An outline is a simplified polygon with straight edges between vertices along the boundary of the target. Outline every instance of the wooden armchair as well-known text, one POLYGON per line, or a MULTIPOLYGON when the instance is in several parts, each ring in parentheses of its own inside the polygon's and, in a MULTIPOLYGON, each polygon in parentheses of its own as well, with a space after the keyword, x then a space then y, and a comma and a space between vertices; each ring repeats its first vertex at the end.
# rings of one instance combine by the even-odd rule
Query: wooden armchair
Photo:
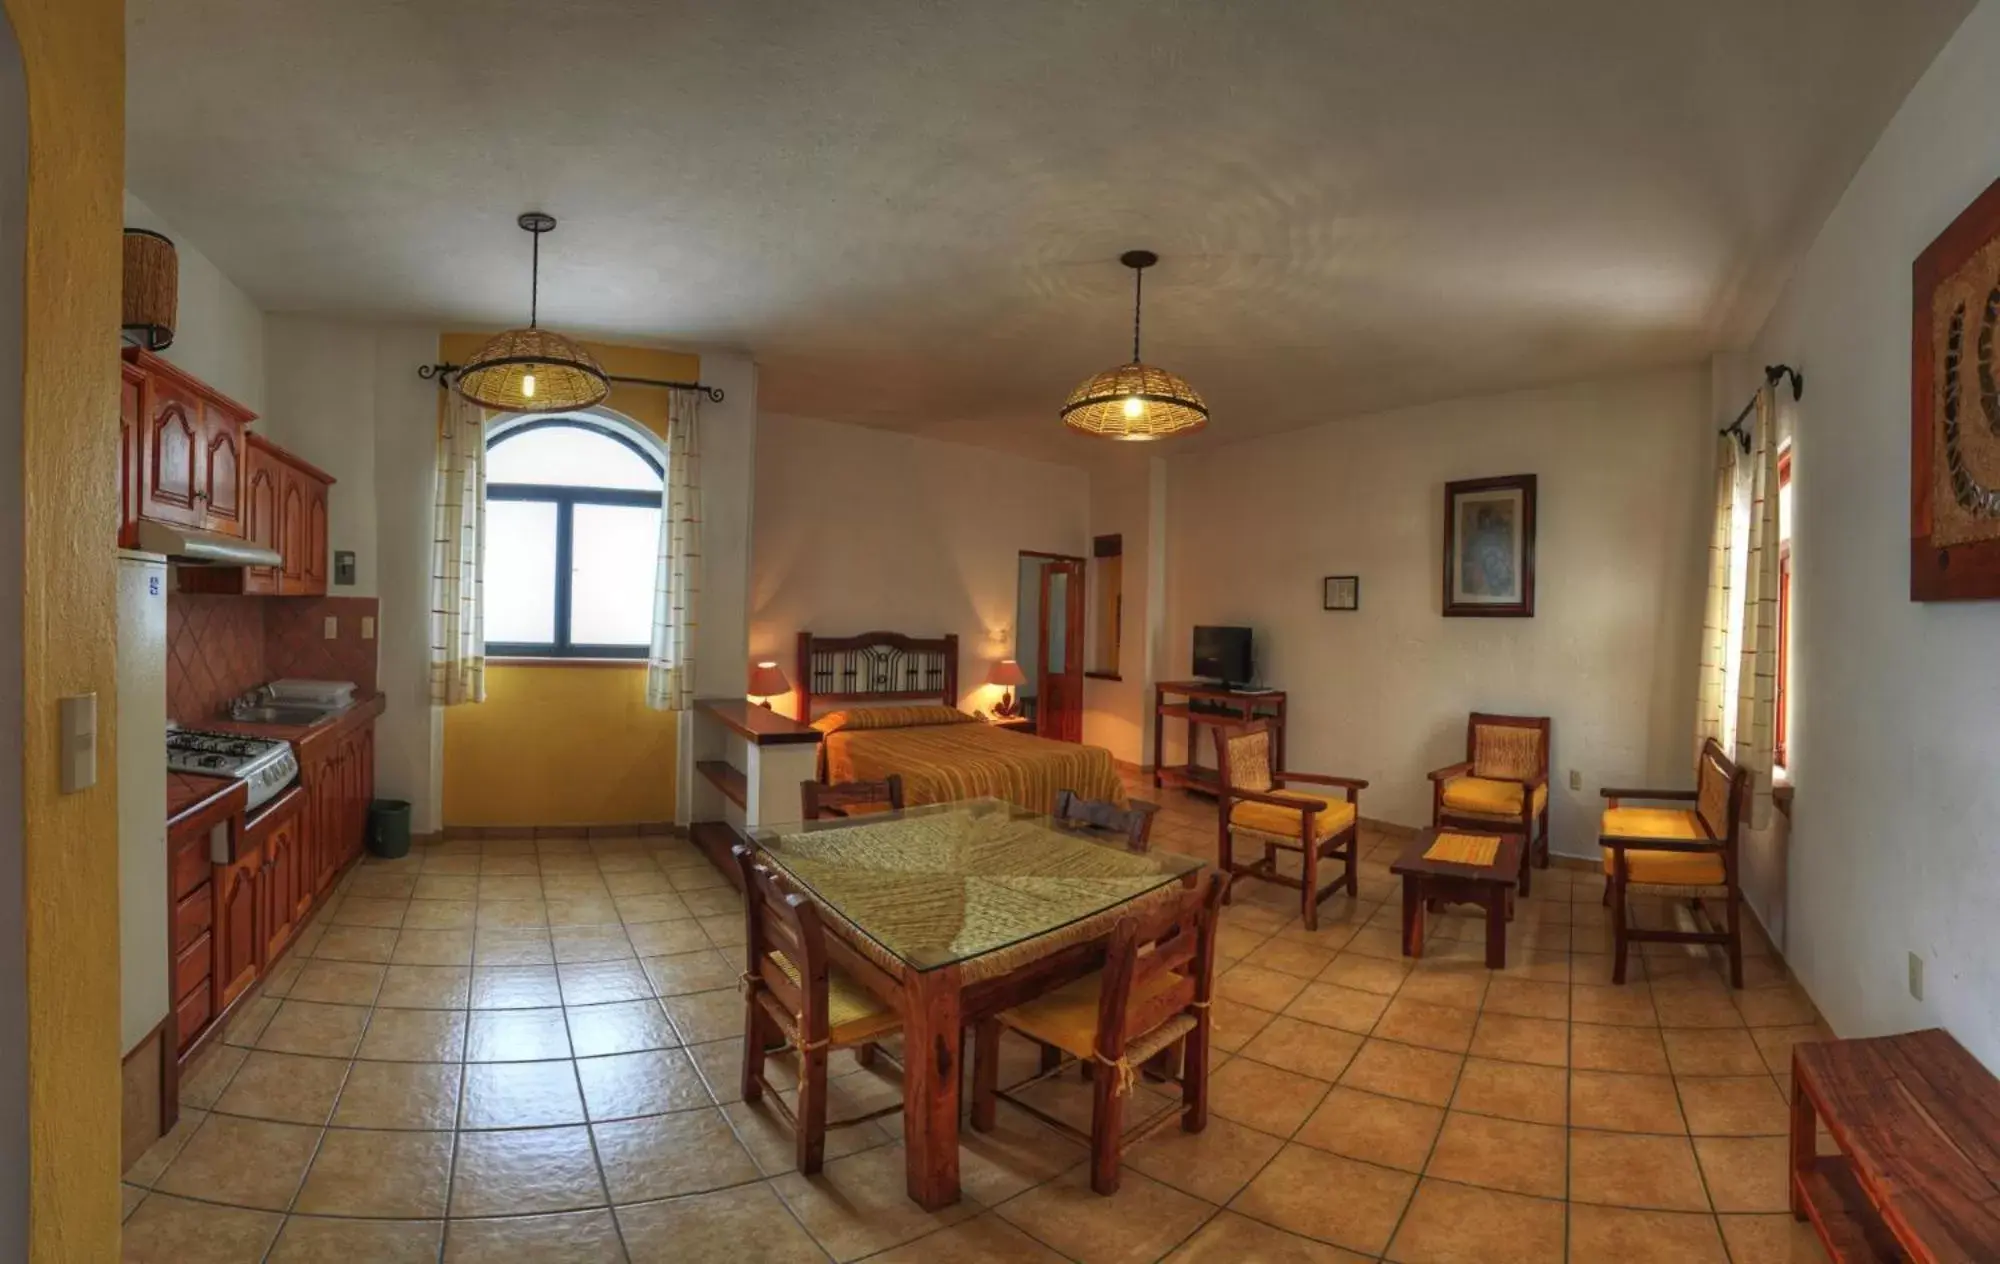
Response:
POLYGON ((1727 949, 1732 987, 1743 988, 1739 838, 1740 822, 1748 775, 1729 761, 1714 738, 1706 741, 1698 765, 1696 790, 1603 789, 1608 808, 1602 814, 1600 838, 1606 881, 1605 901, 1613 910, 1614 953, 1613 982, 1624 984, 1630 941, 1717 944, 1727 949), (1631 925, 1626 898, 1632 894, 1688 899, 1691 912, 1700 913, 1704 899, 1725 901, 1726 927, 1719 931, 1641 930, 1631 925), (1693 808, 1625 807, 1625 799, 1693 803, 1693 808))
POLYGON ((901 810, 905 805, 902 778, 897 774, 891 774, 883 781, 838 783, 829 785, 810 780, 801 782, 802 821, 865 815, 885 811, 901 810))
POLYGON ((1131 800, 1129 808, 1121 808, 1109 801, 1084 799, 1067 788, 1057 792, 1053 816, 1058 823, 1089 832, 1122 837, 1129 851, 1144 852, 1149 850, 1153 819, 1159 809, 1157 804, 1135 799, 1131 800))
POLYGON ((1551 763, 1550 718, 1474 713, 1468 718, 1465 761, 1428 773, 1433 786, 1433 827, 1517 833, 1523 836, 1522 863, 1518 881, 1521 895, 1530 895, 1532 867, 1549 867, 1548 810, 1548 780, 1551 763))
POLYGON ((743 978, 746 1006, 741 1088, 744 1101, 755 1104, 769 1094, 772 1105, 794 1130, 798 1171, 810 1175, 822 1167, 826 1129, 859 1124, 900 1111, 901 1101, 870 1113, 830 1123, 827 1119, 827 1064, 831 1050, 858 1046, 865 1065, 872 1061, 876 1041, 900 1028, 899 1013, 831 963, 818 909, 745 844, 732 849, 742 872, 747 931, 746 968, 743 978), (764 1064, 770 1048, 787 1044, 797 1049, 799 1060, 796 1112, 765 1077, 764 1064))
MULTIPOLYGON (((1229 881, 1222 873, 1205 869, 1198 881, 1163 909, 1125 917, 1114 928, 1103 969, 976 1024, 972 1127, 983 1132, 994 1127, 996 1100, 1002 1097, 1062 1131, 1087 1141, 1092 1153, 1091 1185, 1098 1194, 1113 1195, 1119 1186, 1124 1129, 1123 1110, 1142 1065, 1180 1048, 1181 1128, 1201 1132, 1206 1125, 1210 1003, 1217 915, 1229 881), (1088 1136, 996 1086, 1000 1032, 1003 1025, 1094 1067, 1092 1124, 1088 1136)), ((1142 1132, 1167 1113, 1163 1110, 1130 1131, 1142 1132)), ((1060 1061, 1026 1083, 1033 1083, 1061 1069, 1060 1061)))
POLYGON ((1277 770, 1269 721, 1254 721, 1246 724, 1214 727, 1219 776, 1218 863, 1226 875, 1255 877, 1301 890, 1301 918, 1307 930, 1317 929, 1317 904, 1341 884, 1350 896, 1358 896, 1358 792, 1369 784, 1363 780, 1277 770), (1303 875, 1296 879, 1278 872, 1276 855, 1281 849, 1302 853, 1303 875), (1319 862, 1326 857, 1344 860, 1344 876, 1321 890, 1318 885, 1319 862), (1263 848, 1261 861, 1238 865, 1233 856, 1238 841, 1263 848), (1293 782, 1339 789, 1341 796, 1289 790, 1293 782))

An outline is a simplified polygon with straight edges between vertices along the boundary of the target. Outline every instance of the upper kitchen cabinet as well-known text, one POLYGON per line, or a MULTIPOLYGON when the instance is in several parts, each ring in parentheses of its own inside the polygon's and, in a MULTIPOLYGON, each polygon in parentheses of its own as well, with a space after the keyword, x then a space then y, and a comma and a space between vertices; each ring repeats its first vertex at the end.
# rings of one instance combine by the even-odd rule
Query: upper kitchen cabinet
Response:
POLYGON ((334 480, 327 474, 258 435, 249 435, 245 442, 245 477, 242 521, 245 540, 277 552, 282 560, 277 566, 187 567, 176 571, 181 591, 259 595, 324 595, 327 590, 328 554, 328 489, 334 480))
MULTIPOLYGON (((257 436, 250 436, 247 449, 244 506, 244 536, 247 541, 282 554, 284 537, 283 510, 288 468, 282 453, 257 436)), ((289 564, 289 557, 285 566, 247 566, 242 569, 242 593, 260 595, 279 595, 289 564)))
POLYGON ((132 520, 146 519, 234 536, 244 535, 247 425, 255 414, 164 360, 139 348, 127 348, 122 428, 136 431, 136 447, 125 475, 138 483, 124 490, 134 508, 132 520))

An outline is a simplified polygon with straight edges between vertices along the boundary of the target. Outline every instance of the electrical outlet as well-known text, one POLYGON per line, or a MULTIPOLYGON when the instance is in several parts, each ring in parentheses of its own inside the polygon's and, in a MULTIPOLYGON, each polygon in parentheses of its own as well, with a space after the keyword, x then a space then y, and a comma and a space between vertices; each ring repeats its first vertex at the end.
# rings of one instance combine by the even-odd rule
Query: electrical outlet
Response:
POLYGON ((324 638, 330 640, 338 638, 338 616, 329 615, 324 618, 324 638))
POLYGON ((1572 769, 1569 773, 1569 788, 1573 791, 1580 791, 1583 787, 1583 783, 1580 770, 1572 769))
POLYGON ((363 640, 372 640, 375 635, 375 618, 371 616, 362 616, 361 621, 361 636, 363 640))
POLYGON ((1924 959, 1912 951, 1908 956, 1908 987, 1911 997, 1918 1001, 1923 1001, 1924 971, 1924 959))

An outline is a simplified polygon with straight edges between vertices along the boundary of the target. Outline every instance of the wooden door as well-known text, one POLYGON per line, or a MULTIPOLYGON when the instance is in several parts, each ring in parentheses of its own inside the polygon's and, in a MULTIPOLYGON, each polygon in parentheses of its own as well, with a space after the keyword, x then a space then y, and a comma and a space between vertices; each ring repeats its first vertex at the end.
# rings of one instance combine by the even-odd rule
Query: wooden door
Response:
POLYGON ((1081 741, 1084 634, 1084 564, 1081 559, 1049 558, 1040 566, 1040 617, 1037 635, 1038 708, 1036 729, 1042 736, 1065 741, 1081 741))
POLYGON ((220 1014, 257 979, 264 957, 265 914, 263 909, 265 888, 264 853, 255 845, 245 845, 232 863, 214 866, 212 879, 215 896, 212 953, 213 1014, 220 1014))
MULTIPOLYGON (((287 467, 281 458, 265 446, 254 443, 248 446, 244 498, 244 533, 247 541, 286 554, 289 542, 281 506, 287 467)), ((274 566, 251 566, 244 568, 243 591, 250 594, 274 594, 281 591, 282 568, 274 566)))
POLYGON ((328 484, 309 474, 302 474, 300 479, 303 498, 304 540, 301 580, 301 591, 310 595, 324 595, 328 589, 329 533, 328 520, 328 484))
POLYGON ((120 454, 119 512, 120 518, 118 541, 120 547, 134 547, 136 543, 136 523, 139 516, 144 456, 144 374, 133 365, 121 363, 120 454))
POLYGON ((139 516, 171 524, 192 526, 201 524, 205 449, 199 398, 175 382, 149 374, 143 385, 143 459, 139 516))
POLYGON ((245 430, 242 416, 212 401, 204 402, 202 410, 202 467, 199 482, 202 515, 200 524, 204 529, 226 535, 241 536, 244 530, 245 430))
POLYGON ((305 569, 310 547, 310 532, 307 521, 305 484, 309 481, 293 466, 287 463, 283 466, 280 486, 279 519, 285 541, 281 577, 281 590, 287 594, 306 593, 305 569))

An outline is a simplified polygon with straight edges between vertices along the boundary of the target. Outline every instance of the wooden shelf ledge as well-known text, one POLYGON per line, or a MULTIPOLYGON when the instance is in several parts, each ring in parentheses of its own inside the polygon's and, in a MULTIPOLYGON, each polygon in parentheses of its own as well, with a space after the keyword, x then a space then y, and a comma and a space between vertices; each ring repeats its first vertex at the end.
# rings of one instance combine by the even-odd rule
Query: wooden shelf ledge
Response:
POLYGON ((747 780, 744 773, 725 761, 719 760, 703 760, 696 763, 696 770, 719 789, 722 793, 739 807, 747 807, 747 780))
POLYGON ((713 718, 753 745, 811 744, 822 740, 819 731, 763 706, 740 699, 709 699, 696 702, 696 710, 713 718))

